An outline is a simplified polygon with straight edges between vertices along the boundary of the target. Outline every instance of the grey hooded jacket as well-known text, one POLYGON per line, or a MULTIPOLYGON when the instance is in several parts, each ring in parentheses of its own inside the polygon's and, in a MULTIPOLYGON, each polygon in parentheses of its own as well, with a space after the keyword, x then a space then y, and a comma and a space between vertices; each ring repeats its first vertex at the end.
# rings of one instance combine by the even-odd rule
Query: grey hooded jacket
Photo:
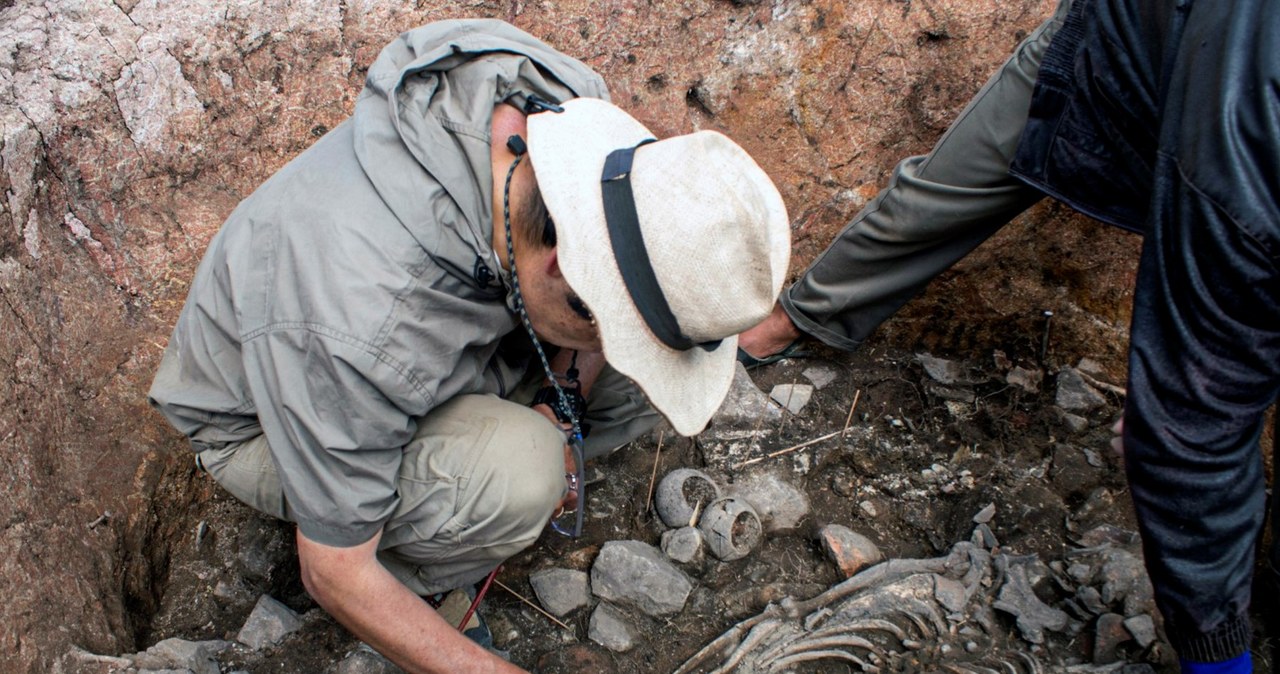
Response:
POLYGON ((240 204, 208 246, 150 392, 151 402, 201 451, 265 434, 283 484, 290 516, 308 538, 330 545, 353 545, 369 540, 394 510, 401 449, 417 429, 415 419, 460 393, 506 393, 518 376, 498 356, 500 340, 515 327, 492 243, 493 226, 489 131, 493 105, 506 99, 520 105, 529 93, 554 102, 578 96, 608 98, 603 80, 586 66, 496 19, 441 22, 406 32, 385 48, 371 69, 352 116, 283 168, 240 204))

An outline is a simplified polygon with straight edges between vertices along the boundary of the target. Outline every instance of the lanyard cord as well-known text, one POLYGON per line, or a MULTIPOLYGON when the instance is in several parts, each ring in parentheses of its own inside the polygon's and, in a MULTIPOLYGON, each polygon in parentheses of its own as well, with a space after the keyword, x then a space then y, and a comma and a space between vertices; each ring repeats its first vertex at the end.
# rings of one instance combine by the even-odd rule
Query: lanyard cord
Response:
POLYGON ((549 380, 557 393, 562 408, 568 412, 572 428, 569 443, 575 459, 575 478, 578 502, 574 529, 571 536, 575 538, 581 535, 584 519, 585 497, 584 453, 581 426, 565 392, 558 382, 529 318, 521 292, 514 254, 509 203, 510 185, 514 172, 525 156, 523 141, 516 148, 509 140, 509 147, 514 151, 519 150, 505 177, 503 193, 503 215, 507 252, 516 311, 535 348, 536 352, 549 380))

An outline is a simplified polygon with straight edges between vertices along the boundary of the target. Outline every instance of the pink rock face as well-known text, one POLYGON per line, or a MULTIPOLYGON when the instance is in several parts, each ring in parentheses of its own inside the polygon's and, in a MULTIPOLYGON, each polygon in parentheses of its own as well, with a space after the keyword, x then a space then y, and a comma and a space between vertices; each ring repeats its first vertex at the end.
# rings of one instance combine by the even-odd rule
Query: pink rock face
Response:
MULTIPOLYGON (((925 150, 1016 42, 1052 10, 1047 0, 939 0, 931 3, 689 1, 416 3, 316 0, 275 3, 127 0, 115 2, 0 0, 0 294, 0 371, 4 374, 0 445, 0 671, 46 671, 74 644, 99 654, 135 651, 151 628, 146 619, 163 601, 156 583, 165 576, 171 547, 192 544, 193 532, 178 515, 209 500, 208 484, 195 480, 184 442, 146 405, 145 394, 196 263, 226 214, 261 181, 349 114, 368 64, 399 31, 436 19, 482 15, 506 19, 598 69, 611 84, 614 99, 661 135, 714 128, 741 142, 778 183, 793 217, 796 271, 802 269, 855 211, 878 190, 898 158, 925 150)), ((935 290, 887 328, 890 333, 956 347, 983 343, 983 327, 1035 315, 1043 298, 1067 296, 1071 309, 1055 325, 1055 349, 1075 349, 1113 364, 1120 356, 1136 242, 1082 221, 1059 227, 1065 209, 1046 205, 1000 236, 1012 245, 982 248, 943 290, 935 290), (925 323, 957 329, 968 320, 965 334, 928 331, 925 323), (989 278, 1011 279, 995 292, 989 278)))

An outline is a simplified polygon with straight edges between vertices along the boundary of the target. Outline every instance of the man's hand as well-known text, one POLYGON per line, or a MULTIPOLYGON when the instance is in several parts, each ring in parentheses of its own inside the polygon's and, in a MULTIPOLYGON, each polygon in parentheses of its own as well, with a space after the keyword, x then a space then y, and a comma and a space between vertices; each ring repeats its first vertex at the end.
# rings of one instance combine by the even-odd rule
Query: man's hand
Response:
POLYGON ((310 540, 299 531, 296 536, 303 582, 308 592, 330 614, 359 638, 410 674, 473 672, 519 673, 524 671, 475 644, 446 622, 420 598, 393 577, 377 560, 375 555, 380 533, 365 543, 349 548, 332 547, 310 540))

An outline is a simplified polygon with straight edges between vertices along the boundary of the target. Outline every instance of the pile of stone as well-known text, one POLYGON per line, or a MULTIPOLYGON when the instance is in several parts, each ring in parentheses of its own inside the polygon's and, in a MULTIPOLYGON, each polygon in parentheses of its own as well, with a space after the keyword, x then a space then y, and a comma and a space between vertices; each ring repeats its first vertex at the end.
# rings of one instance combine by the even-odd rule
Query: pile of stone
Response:
MULTIPOLYGON (((114 674, 221 674, 219 659, 236 651, 259 651, 276 645, 286 637, 302 628, 307 620, 270 596, 263 595, 237 634, 235 642, 220 640, 191 641, 179 638, 164 639, 142 652, 120 656, 97 655, 82 650, 71 653, 72 668, 77 672, 110 672, 114 674)), ((230 674, 246 674, 241 671, 230 674)))
POLYGON ((809 500, 803 492, 775 472, 763 471, 746 474, 730 485, 699 470, 680 468, 667 474, 656 487, 654 498, 655 509, 667 529, 662 533, 660 547, 634 540, 611 541, 604 544, 588 572, 565 568, 548 568, 533 573, 529 579, 539 602, 546 611, 558 619, 593 606, 587 638, 611 650, 623 653, 636 645, 645 620, 671 616, 683 610, 701 575, 714 561, 729 562, 747 557, 768 534, 794 531, 809 513, 809 500))

